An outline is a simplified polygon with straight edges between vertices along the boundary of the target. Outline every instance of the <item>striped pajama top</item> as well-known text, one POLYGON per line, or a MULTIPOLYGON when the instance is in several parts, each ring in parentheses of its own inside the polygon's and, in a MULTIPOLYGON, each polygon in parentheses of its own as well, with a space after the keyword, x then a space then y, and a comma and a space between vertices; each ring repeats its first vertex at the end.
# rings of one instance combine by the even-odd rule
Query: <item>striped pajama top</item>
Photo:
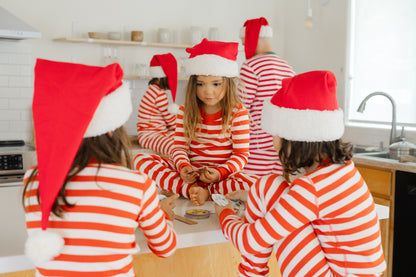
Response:
POLYGON ((197 128, 197 139, 188 143, 185 137, 183 124, 184 106, 181 106, 177 115, 175 136, 174 143, 174 148, 172 152, 172 157, 178 171, 180 172, 183 167, 195 165, 200 167, 205 166, 213 166, 219 171, 221 181, 233 173, 242 170, 246 164, 249 154, 249 120, 247 111, 241 103, 234 110, 232 117, 229 123, 229 128, 226 132, 222 133, 222 110, 216 113, 211 115, 206 114, 203 108, 200 108, 202 119, 202 123, 198 123, 197 128))
POLYGON ((175 129, 175 124, 176 116, 168 111, 168 107, 169 103, 168 98, 168 92, 155 85, 150 85, 141 100, 138 111, 137 126, 138 138, 140 145, 146 148, 165 154, 169 154, 173 143, 173 136, 175 129))
POLYGON ((260 126, 261 122, 261 117, 264 100, 273 96, 281 87, 282 79, 294 76, 295 74, 291 66, 285 61, 275 54, 269 53, 263 53, 255 56, 245 61, 242 66, 240 72, 240 78, 243 82, 243 86, 239 85, 239 94, 240 98, 249 112, 252 118, 252 122, 250 122, 250 151, 253 149, 273 149, 272 136, 262 130, 260 126))
MULTIPOLYGON (((61 234, 65 241, 61 254, 50 261, 36 265, 37 276, 134 276, 132 254, 138 253, 139 249, 135 241, 135 231, 137 227, 141 228, 152 252, 159 256, 164 257, 170 256, 176 250, 176 237, 170 220, 166 220, 166 215, 160 208, 155 184, 148 176, 118 165, 104 164, 98 169, 98 164, 91 163, 67 184, 66 193, 69 203, 74 203, 74 207, 62 206, 66 212, 63 219, 51 214, 47 230, 61 234)), ((33 232, 41 228, 41 211, 36 198, 37 178, 25 195, 26 223, 29 235, 33 232)), ((24 182, 26 183, 33 169, 26 171, 24 182)))
MULTIPOLYGON (((294 180, 290 185, 282 176, 274 175, 268 178, 261 178, 256 185, 256 189, 267 190, 267 198, 278 202, 258 204, 265 206, 261 208, 257 207, 252 210, 264 210, 275 204, 274 208, 263 217, 252 224, 244 223, 229 209, 225 209, 219 216, 224 235, 237 247, 242 254, 252 255, 261 253, 265 249, 270 248, 283 238, 306 224, 311 224, 321 244, 327 263, 335 276, 378 276, 385 271, 386 267, 382 249, 379 224, 373 199, 364 181, 352 161, 347 161, 346 165, 332 164, 325 166, 319 166, 312 172, 294 180), (276 190, 289 185, 289 190, 276 200, 282 192, 276 190)), ((255 217, 255 215, 250 216, 250 211, 247 211, 246 217, 255 217)), ((265 194, 262 190, 259 195, 265 194)), ((293 260, 297 257, 289 257, 293 260)))

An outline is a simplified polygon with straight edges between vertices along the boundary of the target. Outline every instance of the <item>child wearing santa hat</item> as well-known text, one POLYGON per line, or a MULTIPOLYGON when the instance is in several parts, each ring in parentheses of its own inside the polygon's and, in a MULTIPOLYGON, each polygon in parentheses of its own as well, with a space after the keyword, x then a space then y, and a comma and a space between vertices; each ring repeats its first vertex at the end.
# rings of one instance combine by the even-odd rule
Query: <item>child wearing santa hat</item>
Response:
POLYGON ((161 210, 154 182, 145 174, 132 170, 129 152, 129 140, 123 125, 128 119, 132 110, 130 91, 126 85, 122 83, 123 73, 121 67, 117 64, 99 67, 37 59, 35 70, 35 79, 33 103, 33 113, 38 165, 26 172, 24 179, 25 186, 22 198, 26 214, 28 237, 25 248, 25 253, 36 267, 36 276, 135 276, 133 268, 133 254, 139 252, 135 240, 135 229, 140 225, 152 251, 157 255, 166 257, 172 254, 176 247, 176 236, 173 230, 171 221, 173 217, 174 200, 179 196, 173 196, 162 203, 165 211, 161 210))
MULTIPOLYGON (((381 243, 379 223, 373 199, 365 182, 351 160, 352 154, 351 144, 342 142, 341 137, 344 131, 343 112, 338 106, 336 96, 336 80, 334 74, 328 71, 312 71, 283 80, 282 88, 270 99, 265 102, 262 118, 262 127, 273 136, 274 145, 280 156, 284 171, 291 175, 291 184, 281 175, 271 175, 260 178, 249 192, 245 222, 241 221, 228 206, 215 206, 225 236, 242 252, 243 260, 239 268, 240 276, 263 276, 268 273, 267 259, 274 249, 283 276, 380 276, 386 269, 381 243)), ((246 193, 237 192, 239 198, 246 193)), ((236 194, 227 196, 235 199, 236 194)))
POLYGON ((169 160, 156 155, 140 154, 136 157, 134 162, 137 169, 146 173, 154 180, 158 180, 161 188, 180 194, 192 200, 195 205, 201 205, 209 198, 211 193, 217 193, 226 194, 232 191, 241 190, 247 190, 258 178, 242 171, 247 162, 249 151, 249 120, 248 113, 239 100, 234 79, 238 74, 237 56, 238 52, 238 43, 209 41, 205 38, 202 42, 186 50, 190 55, 185 65, 187 73, 191 75, 186 89, 185 104, 180 107, 177 116, 174 140, 174 147, 169 160))
POLYGON ((274 52, 271 46, 270 38, 273 36, 272 28, 264 17, 252 19, 246 21, 240 31, 240 36, 244 45, 246 60, 243 64, 240 71, 240 78, 239 95, 249 112, 252 118, 250 125, 250 156, 247 164, 245 170, 253 173, 257 175, 262 176, 272 173, 281 173, 282 169, 278 158, 278 154, 273 147, 272 137, 261 128, 261 115, 264 100, 271 97, 281 86, 282 79, 293 76, 294 72, 291 66, 274 52))
POLYGON ((153 150, 169 157, 173 144, 173 136, 175 129, 176 114, 179 107, 175 102, 177 87, 177 63, 175 57, 170 53, 166 54, 154 55, 150 63, 150 75, 152 79, 149 82, 149 86, 141 100, 138 112, 138 120, 137 124, 138 138, 139 143, 142 147, 153 150))

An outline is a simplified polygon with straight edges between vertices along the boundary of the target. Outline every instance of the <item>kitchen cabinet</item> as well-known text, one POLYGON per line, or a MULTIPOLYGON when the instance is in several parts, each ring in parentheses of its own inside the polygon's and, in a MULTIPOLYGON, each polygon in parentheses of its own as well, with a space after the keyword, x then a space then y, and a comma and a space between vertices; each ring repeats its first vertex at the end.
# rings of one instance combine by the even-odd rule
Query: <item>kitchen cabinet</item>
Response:
MULTIPOLYGON (((229 241, 221 243, 213 244, 178 249, 171 257, 165 258, 160 258, 153 254, 149 253, 134 255, 133 263, 136 276, 141 277, 153 276, 154 277, 192 277, 196 276, 200 277, 223 276, 238 276, 237 269, 240 262, 240 254, 229 241)), ((0 274, 0 277, 35 277, 35 270, 30 270, 0 274)), ((270 277, 281 277, 274 254, 269 262, 270 272, 270 277)))
POLYGON ((356 163, 357 168, 364 179, 374 199, 375 203, 381 205, 389 207, 389 218, 379 220, 380 226, 382 244, 384 255, 387 265, 387 271, 381 276, 386 277, 392 277, 392 252, 393 248, 394 214, 394 189, 395 171, 388 169, 370 166, 362 164, 356 163))

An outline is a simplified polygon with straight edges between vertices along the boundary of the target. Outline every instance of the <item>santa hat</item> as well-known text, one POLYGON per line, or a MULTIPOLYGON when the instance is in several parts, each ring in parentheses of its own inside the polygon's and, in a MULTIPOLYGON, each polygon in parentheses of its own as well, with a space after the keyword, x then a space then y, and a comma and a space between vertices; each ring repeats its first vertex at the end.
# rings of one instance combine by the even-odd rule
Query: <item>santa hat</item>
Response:
POLYGON ((269 25, 267 20, 263 17, 260 18, 248 20, 244 23, 243 27, 240 30, 240 38, 245 38, 244 42, 246 59, 252 58, 255 54, 255 51, 257 47, 259 37, 260 38, 271 38, 273 34, 272 29, 269 25))
POLYGON ((37 59, 35 67, 35 76, 33 106, 33 114, 38 165, 38 174, 40 201, 42 218, 40 231, 31 232, 26 243, 26 254, 35 264, 50 260, 55 256, 59 255, 64 242, 60 234, 47 230, 52 206, 62 186, 82 142, 84 138, 98 136, 114 130, 123 125, 128 119, 132 111, 132 107, 129 88, 122 83, 123 72, 119 64, 112 64, 105 67, 99 67, 37 59))
POLYGON ((238 51, 238 43, 234 42, 208 41, 205 37, 200 43, 191 48, 187 48, 186 52, 190 54, 189 59, 185 61, 185 66, 187 75, 209 75, 216 76, 235 77, 239 75, 237 59, 238 51))
POLYGON ((343 112, 338 106, 336 95, 336 79, 334 74, 329 71, 312 71, 289 78, 283 79, 282 84, 282 88, 276 92, 272 98, 264 101, 261 126, 264 130, 272 135, 294 141, 318 142, 323 141, 333 141, 341 138, 344 132, 343 112))
POLYGON ((150 63, 150 76, 153 78, 162 78, 167 77, 170 90, 170 95, 172 99, 169 99, 168 111, 173 114, 176 114, 179 108, 179 105, 175 104, 176 95, 177 89, 177 62, 175 58, 171 53, 166 53, 168 54, 154 55, 150 63))

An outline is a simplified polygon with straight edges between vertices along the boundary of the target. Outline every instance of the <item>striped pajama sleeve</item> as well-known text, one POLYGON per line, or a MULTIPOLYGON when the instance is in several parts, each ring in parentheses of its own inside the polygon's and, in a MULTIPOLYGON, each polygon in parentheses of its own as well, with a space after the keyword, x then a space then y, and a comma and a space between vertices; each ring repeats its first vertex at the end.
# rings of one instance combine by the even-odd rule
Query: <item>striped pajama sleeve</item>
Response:
MULTIPOLYGON (((351 161, 347 161, 346 165, 333 164, 328 166, 319 166, 315 171, 293 181, 287 193, 283 193, 274 206, 267 209, 267 213, 253 223, 243 223, 228 209, 224 210, 219 216, 224 235, 239 249, 243 256, 255 255, 262 252, 273 246, 276 252, 281 269, 284 276, 290 276, 294 273, 298 276, 313 271, 328 275, 333 274, 341 276, 379 276, 386 268, 381 245, 380 230, 373 200, 365 183, 351 161)), ((282 176, 276 176, 273 181, 275 187, 282 185, 289 186, 282 176)), ((252 217, 249 221, 256 219, 257 214, 248 212, 246 218, 252 217)))

